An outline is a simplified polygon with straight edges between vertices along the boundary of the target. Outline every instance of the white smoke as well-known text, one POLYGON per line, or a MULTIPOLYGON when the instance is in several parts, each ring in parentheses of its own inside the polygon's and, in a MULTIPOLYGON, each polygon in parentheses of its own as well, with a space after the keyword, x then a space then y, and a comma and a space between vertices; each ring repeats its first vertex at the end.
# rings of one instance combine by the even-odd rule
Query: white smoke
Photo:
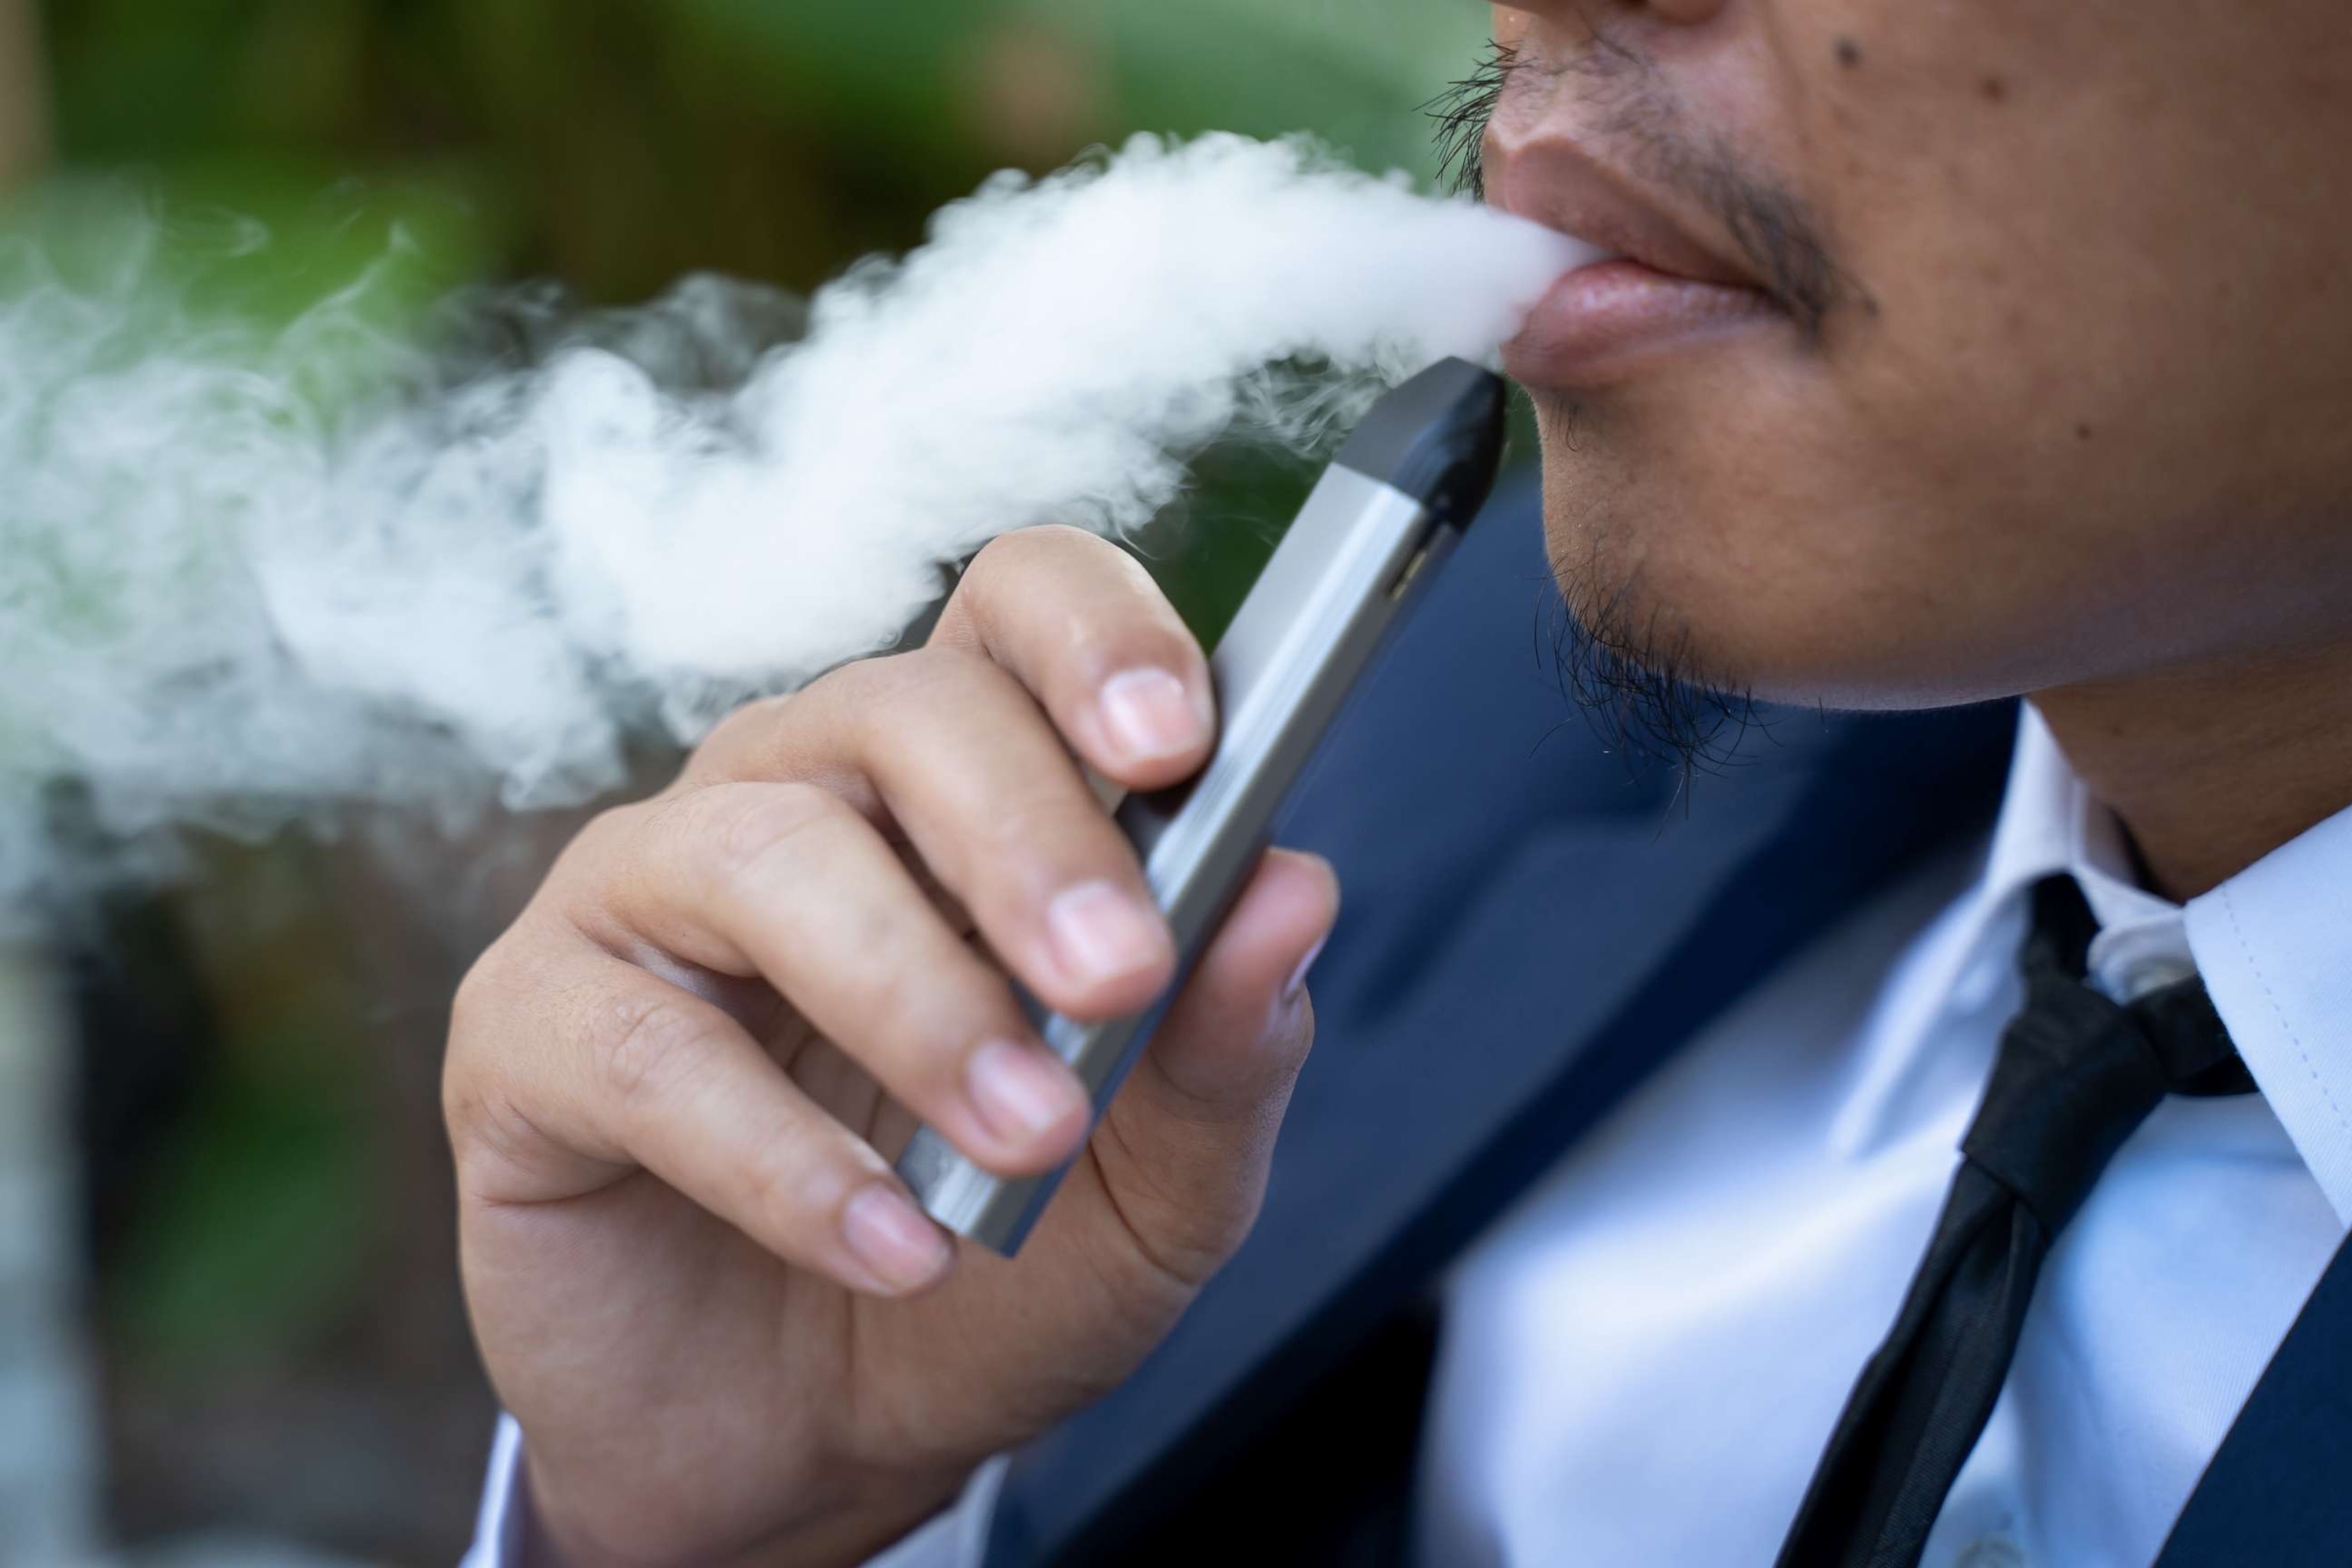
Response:
POLYGON ((64 281, 30 241, 0 252, 0 899, 54 873, 59 799, 112 844, 184 822, 253 830, 357 802, 446 810, 495 790, 512 807, 578 802, 618 783, 628 733, 650 722, 688 741, 729 705, 890 644, 940 590, 942 570, 1001 531, 1051 520, 1131 531, 1179 495, 1190 455, 1240 421, 1296 441, 1317 437, 1362 390, 1448 354, 1487 355, 1580 250, 1538 226, 1343 168, 1307 144, 1214 136, 1175 146, 1147 138, 1041 182, 1005 174, 936 216, 929 244, 901 261, 866 261, 814 300, 804 337, 752 363, 724 364, 740 332, 715 280, 691 285, 637 320, 605 320, 543 363, 441 384, 425 353, 375 340, 351 295, 268 337, 194 325, 132 244, 104 282, 64 281), (646 336, 718 361, 724 393, 672 385, 646 336), (317 384, 352 363, 370 367, 367 388, 317 384))

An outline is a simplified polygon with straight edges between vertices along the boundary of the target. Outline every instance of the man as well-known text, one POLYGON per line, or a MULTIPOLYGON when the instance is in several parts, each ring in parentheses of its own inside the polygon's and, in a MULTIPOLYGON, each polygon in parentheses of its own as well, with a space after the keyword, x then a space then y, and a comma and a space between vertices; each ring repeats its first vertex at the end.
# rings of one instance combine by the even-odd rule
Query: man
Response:
POLYGON ((1808 708, 1922 710, 2029 694, 2012 778, 1988 848, 1983 715, 1855 726, 1784 719, 1756 766, 1705 781, 1669 835, 1654 795, 1546 755, 1524 684, 1527 565, 1501 503, 1301 800, 1295 833, 1334 851, 1359 907, 1321 971, 1328 1049, 1304 1080, 1260 1234, 1242 1254, 1312 1024, 1303 984, 1339 902, 1329 863, 1271 854, 1017 1266, 949 1246, 907 1203, 883 1158, 919 1117, 1007 1173, 1047 1168, 1079 1146, 1084 1100, 1027 1032, 987 953, 1061 1010, 1116 1014, 1156 992, 1170 943, 1069 753, 1133 788, 1181 779, 1202 760, 1213 723, 1202 656, 1139 573, 1106 546, 1057 531, 1011 536, 980 558, 925 652, 854 668, 724 725, 662 797, 602 818, 462 991, 447 1071, 470 1301, 490 1373, 513 1414, 485 1550, 570 1563, 918 1561, 1313 1560, 1636 1563, 2343 1562, 2352 1536, 2326 1458, 2352 1439, 2352 1266, 2330 1274, 2352 1198, 2352 15, 2327 0, 1921 5, 1910 0, 1531 0, 1499 10, 1487 195, 1631 258, 1563 280, 1508 359, 1543 417, 1549 558, 1605 673, 1654 715, 1693 717, 1692 686, 1808 708), (1412 1323, 1441 1304, 1434 1371, 1412 1323))

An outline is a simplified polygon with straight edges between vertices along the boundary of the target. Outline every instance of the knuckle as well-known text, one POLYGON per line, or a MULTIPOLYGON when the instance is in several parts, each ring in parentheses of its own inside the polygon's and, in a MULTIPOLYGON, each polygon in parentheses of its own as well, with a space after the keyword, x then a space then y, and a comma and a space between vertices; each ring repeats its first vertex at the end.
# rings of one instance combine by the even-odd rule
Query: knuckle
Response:
POLYGON ((612 862, 617 850, 641 830, 650 807, 643 803, 608 807, 594 814, 574 834, 560 856, 548 885, 554 889, 596 881, 612 862))
POLYGON ((1051 854, 1058 863, 1039 867, 1045 885, 1055 885, 1097 873, 1125 880, 1131 858, 1117 837, 1108 816, 1089 801, 1075 796, 1076 778, 1071 776, 1072 790, 1040 785, 1018 790, 993 803, 980 830, 985 835, 980 847, 991 857, 1020 864, 1051 854))
POLYGON ((758 1234, 765 1246, 787 1257, 814 1249, 812 1232, 818 1226, 817 1215, 830 1200, 830 1194, 848 1184, 837 1173, 828 1179, 826 1173, 837 1163, 805 1137, 781 1136, 763 1140, 757 1153, 734 1164, 728 1178, 734 1187, 727 1198, 732 1212, 757 1218, 758 1234))
POLYGON ((478 1071, 478 1058, 496 1034, 505 993, 510 984, 507 954, 511 937, 497 941, 471 964, 453 993, 441 1078, 441 1100, 445 1123, 454 1134, 463 1132, 472 1121, 478 1097, 473 1089, 478 1071))
POLYGON ((826 791, 808 785, 776 785, 750 790, 714 791, 701 805, 711 816, 707 844, 713 876, 720 888, 740 894, 772 887, 793 860, 806 858, 810 837, 839 826, 843 808, 826 791))
POLYGON ((1131 586, 1137 580, 1156 595, 1150 578, 1127 552, 1097 535, 1066 524, 1042 524, 999 535, 981 551, 967 568, 959 590, 969 595, 965 607, 982 627, 1001 628, 1008 626, 1007 611, 1016 615, 1034 611, 1040 602, 1034 589, 1038 579, 1049 579, 1058 584, 1070 603, 1082 606, 1091 602, 1090 595, 1066 593, 1087 578, 1108 574, 1131 586))
POLYGON ((493 1194, 516 1173, 528 1169, 530 1152, 549 1142, 517 1097, 518 1087, 529 1079, 529 1042, 514 1039, 507 1022, 517 1014, 508 992, 518 975, 532 973, 530 965, 510 957, 511 935, 488 949, 461 980, 452 1001, 450 1035, 441 1077, 441 1106, 461 1191, 493 1194))
POLYGON ((488 1087, 468 1096, 464 1121, 451 1124, 452 1147, 460 1191, 472 1195, 495 1198, 532 1169, 534 1156, 548 1148, 550 1141, 513 1096, 488 1087))
POLYGON ((661 1100, 709 1060, 710 1038, 707 1021, 681 996, 635 995, 612 1003, 598 1050, 602 1081, 622 1107, 634 1109, 661 1100))
POLYGON ((1038 563, 1095 542, 1082 531, 1064 524, 1042 524, 1005 532, 990 541, 975 556, 965 573, 964 583, 978 592, 993 588, 998 578, 1034 569, 1038 563))
POLYGON ((484 1026, 493 1007, 493 996, 502 988, 504 941, 495 942, 476 959, 460 980, 452 996, 449 1030, 452 1045, 472 1038, 484 1026))
POLYGON ((901 742, 913 727, 908 721, 919 713, 973 700, 975 684, 992 680, 998 673, 983 656, 948 645, 935 645, 858 662, 826 678, 839 682, 827 696, 858 750, 871 755, 901 742))
POLYGON ((820 704, 854 716, 866 710, 874 702, 887 700, 914 652, 861 658, 837 668, 803 689, 801 698, 811 704, 820 704))
MULTIPOLYGON (((891 1075, 898 1089, 919 1098, 956 1096, 964 1044, 991 1037, 1016 1037, 1024 1028, 1008 995, 989 996, 957 975, 930 974, 910 983, 905 976, 878 977, 864 1000, 863 1016, 870 1021, 870 1039, 886 1044, 896 1059, 891 1075)), ((937 1108, 919 1104, 919 1111, 937 1108)))
POLYGON ((1161 1178, 1157 1162, 1142 1158, 1129 1142, 1122 1119, 1115 1114, 1104 1120, 1089 1147, 1135 1258, 1160 1282, 1188 1291, 1200 1289, 1223 1268, 1253 1230, 1263 1199, 1263 1183, 1249 1181, 1173 1186, 1161 1178))
POLYGON ((626 838, 639 828, 646 817, 646 808, 644 804, 634 803, 627 805, 610 806, 596 812, 573 837, 571 847, 574 851, 593 852, 606 847, 614 841, 626 838))
POLYGON ((1008 566, 1055 561, 1077 561, 1091 565, 1101 563, 1131 563, 1131 557, 1099 534, 1067 523, 1041 523, 1002 535, 994 543, 1003 546, 999 558, 1008 566))
POLYGON ((782 736, 801 698, 793 693, 756 700, 742 705, 723 718, 695 749, 685 769, 686 778, 706 780, 758 771, 758 760, 774 756, 783 752, 782 736))
POLYGON ((1171 1222, 1160 1245, 1162 1260, 1204 1286, 1241 1247, 1255 1226, 1265 1192, 1261 1182, 1223 1189, 1217 1200, 1183 1211, 1181 1217, 1171 1222))
POLYGON ((899 718, 898 710, 925 706, 944 700, 954 700, 966 694, 973 683, 992 680, 995 668, 982 655, 954 647, 930 646, 868 662, 872 700, 856 709, 856 715, 869 728, 887 728, 899 718))

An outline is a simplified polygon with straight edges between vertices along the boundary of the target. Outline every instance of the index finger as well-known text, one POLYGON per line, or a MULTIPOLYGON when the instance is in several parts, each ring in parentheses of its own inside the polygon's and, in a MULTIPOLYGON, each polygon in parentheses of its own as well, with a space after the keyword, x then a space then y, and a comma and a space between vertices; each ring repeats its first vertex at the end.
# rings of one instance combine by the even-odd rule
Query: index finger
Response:
POLYGON ((1207 662, 1197 641, 1144 568, 1118 547, 1076 529, 1050 525, 1003 535, 986 547, 967 569, 932 635, 931 643, 979 652, 1012 674, 1034 696, 1072 749, 1099 773, 1129 789, 1157 789, 1188 778, 1205 763, 1214 740, 1215 700, 1207 662))

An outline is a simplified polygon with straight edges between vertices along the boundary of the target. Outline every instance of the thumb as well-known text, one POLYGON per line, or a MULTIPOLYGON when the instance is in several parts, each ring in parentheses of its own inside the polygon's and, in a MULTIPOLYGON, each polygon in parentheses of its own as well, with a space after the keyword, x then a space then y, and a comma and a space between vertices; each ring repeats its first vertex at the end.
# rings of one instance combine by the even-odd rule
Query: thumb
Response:
POLYGON ((1295 1079, 1312 1043, 1313 1019, 1303 980, 1337 916, 1339 889, 1332 868, 1318 857, 1277 850, 1266 855, 1097 1131, 1091 1150, 1112 1206, 1149 1260, 1190 1286, 1204 1283, 1246 1237, 1261 1202, 1276 1133, 1295 1079))

